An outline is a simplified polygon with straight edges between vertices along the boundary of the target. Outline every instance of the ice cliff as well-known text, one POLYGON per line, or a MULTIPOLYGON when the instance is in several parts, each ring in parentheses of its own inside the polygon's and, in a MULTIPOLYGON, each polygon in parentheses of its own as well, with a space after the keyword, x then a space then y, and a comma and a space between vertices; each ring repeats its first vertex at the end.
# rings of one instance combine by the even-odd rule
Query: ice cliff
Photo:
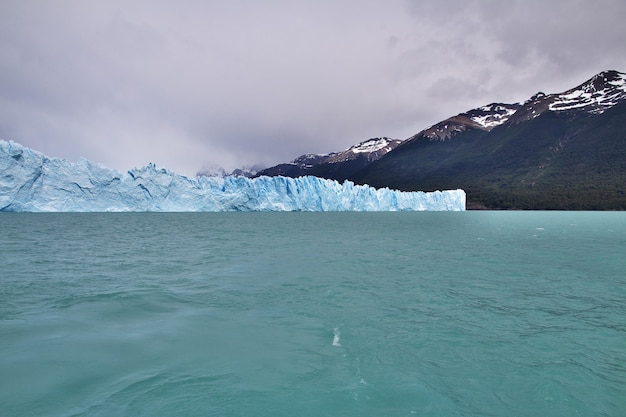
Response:
POLYGON ((343 183, 312 177, 289 178, 283 177, 261 177, 253 179, 242 177, 202 177, 192 178, 176 174, 165 169, 159 169, 153 164, 122 173, 84 159, 74 163, 61 159, 49 157, 13 142, 0 141, 0 211, 19 211, 36 212, 49 211, 72 212, 121 211, 380 211, 465 211, 465 192, 461 190, 427 192, 402 192, 356 185, 348 181, 343 183))

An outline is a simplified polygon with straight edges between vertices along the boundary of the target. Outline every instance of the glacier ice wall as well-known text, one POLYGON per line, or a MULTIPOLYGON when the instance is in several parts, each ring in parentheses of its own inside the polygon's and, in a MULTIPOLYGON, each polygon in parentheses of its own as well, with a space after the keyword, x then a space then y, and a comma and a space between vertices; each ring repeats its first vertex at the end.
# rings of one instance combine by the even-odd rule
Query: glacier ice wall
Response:
POLYGON ((179 175, 165 169, 159 169, 153 164, 122 173, 84 159, 74 163, 61 159, 51 158, 14 142, 0 141, 0 211, 53 212, 154 211, 395 211, 465 211, 465 191, 459 190, 429 192, 402 192, 356 185, 348 181, 341 183, 309 176, 298 178, 276 177, 261 177, 253 179, 242 177, 203 177, 193 178, 179 175))

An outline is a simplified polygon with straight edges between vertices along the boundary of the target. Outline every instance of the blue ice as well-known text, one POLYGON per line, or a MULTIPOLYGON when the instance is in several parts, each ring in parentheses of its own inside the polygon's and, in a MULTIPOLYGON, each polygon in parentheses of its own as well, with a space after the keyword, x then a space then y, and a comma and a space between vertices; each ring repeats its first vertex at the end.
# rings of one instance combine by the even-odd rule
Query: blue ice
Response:
POLYGON ((177 212, 202 211, 216 212, 229 211, 464 211, 466 196, 464 190, 425 192, 401 192, 386 188, 376 189, 367 185, 356 185, 348 180, 342 183, 310 176, 297 178, 277 177, 261 177, 253 179, 242 177, 187 177, 149 164, 142 168, 135 168, 123 173, 83 159, 76 162, 47 157, 41 153, 10 141, 0 141, 0 211, 54 212, 159 211, 177 212))

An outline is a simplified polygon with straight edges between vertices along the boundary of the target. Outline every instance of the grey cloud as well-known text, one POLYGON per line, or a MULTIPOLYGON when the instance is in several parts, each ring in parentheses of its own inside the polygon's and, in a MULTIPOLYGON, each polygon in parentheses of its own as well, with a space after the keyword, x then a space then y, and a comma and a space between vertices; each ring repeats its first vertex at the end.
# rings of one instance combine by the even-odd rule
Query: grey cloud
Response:
POLYGON ((607 0, 594 3, 579 1, 402 1, 376 2, 349 0, 321 4, 313 1, 226 2, 198 1, 47 1, 10 1, 0 3, 0 138, 12 139, 52 155, 75 159, 81 156, 121 169, 152 162, 191 175, 203 166, 218 164, 230 169, 242 164, 283 162, 306 152, 327 152, 344 149, 361 140, 383 135, 405 138, 446 117, 492 101, 519 101, 538 91, 560 91, 606 68, 626 70, 624 31, 620 29, 626 8, 622 1, 607 0))

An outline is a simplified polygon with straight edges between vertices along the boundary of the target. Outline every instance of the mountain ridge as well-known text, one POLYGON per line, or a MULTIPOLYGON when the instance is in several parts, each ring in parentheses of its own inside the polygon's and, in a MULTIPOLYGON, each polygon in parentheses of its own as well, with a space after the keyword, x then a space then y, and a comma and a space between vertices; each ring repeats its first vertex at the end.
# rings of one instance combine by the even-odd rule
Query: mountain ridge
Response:
POLYGON ((494 103, 464 112, 435 124, 410 137, 376 159, 356 166, 341 162, 332 165, 311 163, 306 170, 308 174, 339 180, 347 179, 362 184, 406 190, 465 189, 468 196, 468 208, 475 207, 510 209, 587 209, 626 210, 624 187, 626 180, 626 74, 608 69, 599 73, 577 86, 560 93, 546 94, 541 92, 520 103, 494 103))
POLYGON ((295 177, 306 175, 320 176, 326 178, 332 173, 333 179, 341 181, 347 179, 349 175, 364 167, 368 164, 379 159, 402 143, 402 140, 394 139, 386 137, 372 138, 359 143, 343 151, 324 154, 304 154, 287 163, 281 164, 260 171, 254 176, 257 177, 265 175, 270 176, 276 176, 278 175, 295 177))

